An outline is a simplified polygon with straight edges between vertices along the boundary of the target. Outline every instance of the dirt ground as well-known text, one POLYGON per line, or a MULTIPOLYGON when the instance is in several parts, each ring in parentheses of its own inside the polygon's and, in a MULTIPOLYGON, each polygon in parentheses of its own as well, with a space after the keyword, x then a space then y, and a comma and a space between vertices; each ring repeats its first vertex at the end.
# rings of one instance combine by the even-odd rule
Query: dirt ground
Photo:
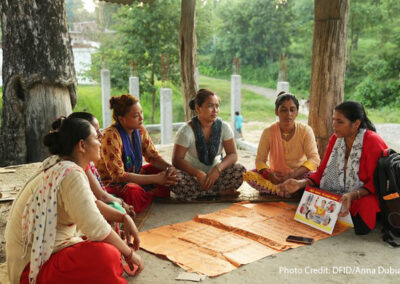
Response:
MULTIPOLYGON (((284 281, 290 283, 383 283, 397 283, 400 275, 400 262, 399 251, 382 242, 379 227, 367 236, 355 236, 351 229, 338 236, 317 242, 311 246, 306 246, 280 253, 241 267, 231 272, 215 278, 206 278, 203 283, 279 283, 284 281)), ((169 224, 191 220, 198 214, 208 213, 228 207, 230 203, 196 204, 171 204, 155 203, 150 216, 143 227, 142 231, 169 224)), ((134 278, 128 278, 128 283, 176 283, 175 277, 184 270, 169 261, 143 251, 138 251, 145 263, 145 269, 140 275, 134 278)), ((35 163, 9 169, 16 171, 12 173, 0 173, 0 189, 4 196, 15 194, 35 171, 39 164, 35 163)), ((244 123, 243 129, 245 140, 257 144, 262 131, 268 123, 252 122, 254 123, 244 123)), ((2 202, 0 206, 0 263, 4 261, 4 231, 11 202, 2 202)), ((248 168, 252 168, 254 164, 255 153, 239 150, 239 161, 248 168)), ((167 159, 171 159, 172 145, 159 146, 160 153, 167 159)), ((241 190, 249 186, 247 184, 243 184, 241 190)))

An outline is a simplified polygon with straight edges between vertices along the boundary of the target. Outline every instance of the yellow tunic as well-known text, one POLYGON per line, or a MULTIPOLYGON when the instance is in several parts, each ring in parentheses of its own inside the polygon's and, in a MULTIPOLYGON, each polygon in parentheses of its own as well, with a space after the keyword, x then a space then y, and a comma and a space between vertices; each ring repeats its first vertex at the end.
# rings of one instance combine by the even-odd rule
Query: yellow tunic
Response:
MULTIPOLYGON (((293 169, 303 166, 312 171, 316 169, 320 163, 320 159, 317 148, 314 134, 310 126, 303 124, 299 122, 295 122, 295 132, 292 138, 288 141, 282 139, 284 151, 284 158, 287 166, 293 169)), ((259 144, 255 163, 257 171, 265 168, 270 168, 267 164, 270 148, 270 126, 263 131, 259 144)))

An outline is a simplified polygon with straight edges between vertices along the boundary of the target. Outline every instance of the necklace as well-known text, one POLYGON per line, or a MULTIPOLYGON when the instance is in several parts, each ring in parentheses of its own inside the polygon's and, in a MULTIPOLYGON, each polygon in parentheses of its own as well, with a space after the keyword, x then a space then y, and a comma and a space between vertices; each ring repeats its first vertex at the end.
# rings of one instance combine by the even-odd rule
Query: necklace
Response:
POLYGON ((292 135, 295 129, 295 127, 293 127, 289 132, 285 133, 284 133, 282 129, 281 132, 282 137, 286 140, 291 136, 289 135, 292 135))

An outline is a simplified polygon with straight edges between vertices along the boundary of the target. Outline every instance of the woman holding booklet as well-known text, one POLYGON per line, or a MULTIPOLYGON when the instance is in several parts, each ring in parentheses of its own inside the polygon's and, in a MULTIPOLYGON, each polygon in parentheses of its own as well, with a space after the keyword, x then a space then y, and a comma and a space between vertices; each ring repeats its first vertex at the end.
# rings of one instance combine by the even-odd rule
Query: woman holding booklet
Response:
POLYGON ((299 103, 296 97, 290 93, 280 92, 275 102, 275 114, 279 117, 279 121, 275 122, 264 130, 260 139, 255 163, 257 169, 244 173, 244 180, 262 193, 269 193, 276 194, 276 185, 281 183, 288 179, 292 178, 297 179, 302 178, 310 172, 316 170, 320 161, 314 135, 312 129, 308 125, 295 121, 298 114, 299 103), (269 166, 267 164, 268 160, 269 166))
POLYGON ((376 223, 376 214, 380 211, 379 202, 376 196, 373 175, 379 158, 383 150, 388 147, 381 137, 377 134, 374 126, 368 118, 363 106, 359 102, 347 101, 336 106, 333 116, 333 123, 334 133, 331 137, 324 156, 320 166, 316 172, 311 174, 307 178, 299 180, 290 179, 277 186, 279 196, 285 196, 291 194, 308 185, 314 185, 333 193, 342 195, 342 201, 343 207, 339 216, 345 216, 350 212, 352 217, 356 234, 361 235, 366 234, 374 228, 376 223))

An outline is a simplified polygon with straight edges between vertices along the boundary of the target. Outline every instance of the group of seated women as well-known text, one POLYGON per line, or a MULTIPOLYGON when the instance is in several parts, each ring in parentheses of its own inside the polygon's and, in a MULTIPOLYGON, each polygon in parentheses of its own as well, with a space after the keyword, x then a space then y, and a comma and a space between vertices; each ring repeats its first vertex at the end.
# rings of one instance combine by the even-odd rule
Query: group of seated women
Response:
POLYGON ((138 274, 143 268, 143 263, 136 251, 140 244, 138 231, 133 220, 135 214, 146 209, 155 197, 167 197, 171 190, 179 200, 190 200, 210 196, 239 194, 237 190, 244 180, 263 193, 289 197, 307 185, 313 185, 342 195, 343 206, 342 215, 350 213, 354 220, 356 233, 364 234, 374 228, 379 206, 373 182, 373 173, 382 150, 388 146, 376 133, 361 104, 354 102, 346 102, 337 106, 333 115, 333 127, 335 132, 331 138, 321 165, 313 132, 309 126, 295 121, 300 104, 294 95, 283 93, 279 94, 275 104, 275 113, 280 119, 264 130, 261 137, 255 162, 256 170, 248 171, 237 162, 238 157, 233 133, 229 125, 218 117, 220 100, 213 92, 201 88, 190 103, 190 108, 198 113, 176 133, 171 165, 160 156, 143 124, 143 112, 139 101, 129 94, 110 98, 110 104, 115 122, 100 133, 98 120, 92 115, 84 112, 73 113, 69 117, 57 119, 53 124, 52 129, 44 138, 44 144, 53 155, 44 161, 40 169, 26 184, 14 201, 6 231, 6 254, 9 276, 12 283, 77 283, 90 282, 95 278, 97 283, 127 283, 122 274, 124 270, 136 268, 138 274), (109 222, 118 222, 124 226, 125 242, 111 227, 109 222), (148 164, 143 166, 143 156, 148 164), (126 264, 121 262, 121 254, 126 264))

